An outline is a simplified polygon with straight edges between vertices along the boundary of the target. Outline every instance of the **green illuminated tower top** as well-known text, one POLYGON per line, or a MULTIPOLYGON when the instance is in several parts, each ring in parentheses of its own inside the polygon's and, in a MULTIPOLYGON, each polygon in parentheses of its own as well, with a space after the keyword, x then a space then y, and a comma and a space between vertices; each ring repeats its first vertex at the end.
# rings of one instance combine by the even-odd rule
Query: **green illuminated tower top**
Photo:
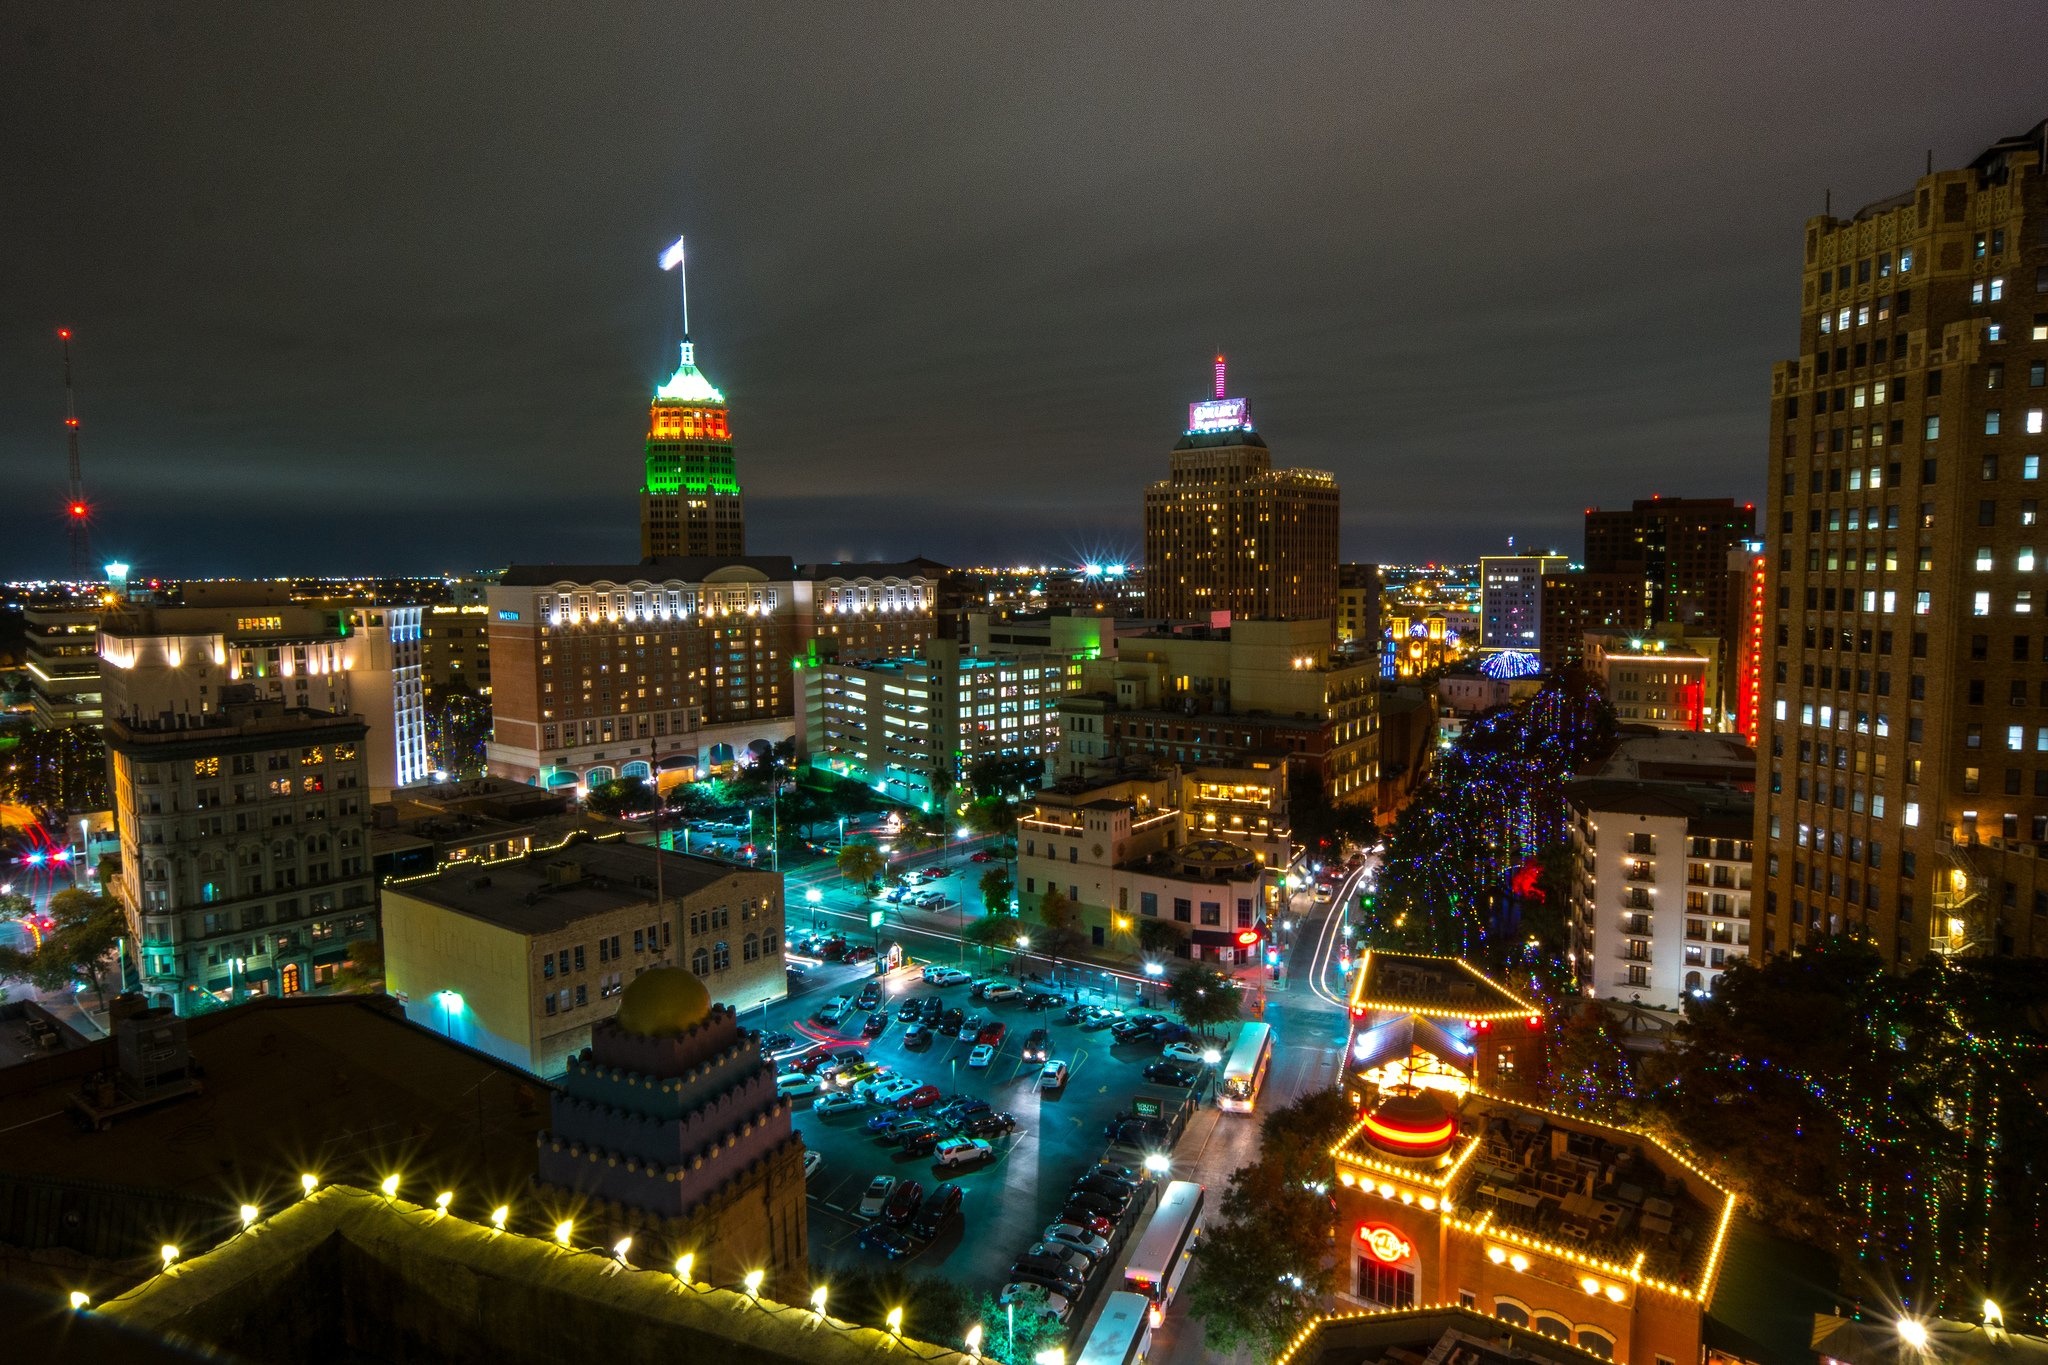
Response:
POLYGON ((655 391, 645 448, 645 480, 641 496, 642 558, 700 555, 739 555, 744 553, 743 504, 724 396, 695 365, 693 343, 683 340, 679 369, 655 391))

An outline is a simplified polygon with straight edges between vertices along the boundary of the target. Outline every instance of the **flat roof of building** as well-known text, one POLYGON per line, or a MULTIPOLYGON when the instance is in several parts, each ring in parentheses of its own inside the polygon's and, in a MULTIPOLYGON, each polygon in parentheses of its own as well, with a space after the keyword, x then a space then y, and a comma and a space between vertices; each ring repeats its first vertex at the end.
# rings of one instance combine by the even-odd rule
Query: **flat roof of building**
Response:
POLYGON ((589 917, 655 901, 657 858, 660 865, 660 893, 664 898, 691 896, 731 877, 776 878, 775 873, 743 868, 715 860, 624 843, 616 836, 602 836, 548 851, 496 861, 455 863, 430 874, 388 882, 388 890, 526 935, 545 933, 589 917))
POLYGON ((1754 796, 1725 786, 1604 778, 1569 780, 1564 786, 1567 798, 1574 808, 1588 814, 1617 813, 1685 819, 1693 833, 1748 839, 1753 833, 1754 796))
POLYGON ((1601 1358, 1558 1338, 1456 1305, 1436 1305, 1397 1310, 1372 1310, 1319 1316, 1301 1330, 1276 1359, 1275 1365, 1417 1365, 1421 1362, 1454 1361, 1461 1365, 1524 1365, 1530 1361, 1550 1365, 1585 1365, 1601 1358))
POLYGON ((1353 1007, 1418 1014, 1430 1017, 1491 1019, 1540 1015, 1542 1010, 1500 985, 1460 958, 1370 950, 1363 957, 1351 998, 1353 1007))

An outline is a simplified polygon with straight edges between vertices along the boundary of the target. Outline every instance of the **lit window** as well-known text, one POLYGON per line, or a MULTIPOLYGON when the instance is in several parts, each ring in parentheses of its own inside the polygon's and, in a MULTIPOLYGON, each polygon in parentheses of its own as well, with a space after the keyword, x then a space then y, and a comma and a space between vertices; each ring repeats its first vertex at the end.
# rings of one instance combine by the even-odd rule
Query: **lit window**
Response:
POLYGON ((1972 615, 1980 617, 1990 615, 1990 594, 1987 590, 1973 594, 1972 615))
POLYGON ((1979 547, 1976 556, 1976 569, 1980 572, 1990 571, 1993 567, 1993 550, 1989 547, 1979 547))
POLYGON ((2024 742, 2025 726, 2011 725, 2008 729, 2007 749, 2017 751, 2024 749, 2024 742))
POLYGON ((1925 420, 1924 436, 1927 441, 1937 440, 1940 435, 1940 419, 1938 415, 1930 415, 1925 420))
POLYGON ((1931 591, 1920 591, 1916 593, 1915 608, 1915 614, 1920 615, 1931 614, 1931 591))
POLYGON ((1904 808, 1903 823, 1909 827, 1917 827, 1919 823, 1919 806, 1917 802, 1907 802, 1904 808))
MULTIPOLYGON (((2036 480, 2039 476, 2040 457, 2036 455, 2023 456, 2021 477, 2025 480, 2036 480)), ((2029 422, 2032 423, 2037 420, 2037 413, 2029 413, 2029 422)))
POLYGON ((2035 567, 2035 552, 2031 546, 2022 546, 2016 556, 2016 568, 2023 572, 2031 572, 2035 567))
MULTIPOLYGON (((2029 434, 2042 434, 2044 427, 2042 409, 2031 409, 2027 411, 2026 424, 2026 429, 2029 434)), ((2038 457, 2028 457, 2029 466, 2038 466, 2038 457)), ((2034 477, 2033 473, 2025 476, 2034 477)))
POLYGON ((2020 615, 2031 614, 2031 590, 2021 589, 2016 592, 2014 607, 2014 613, 2020 615))
POLYGON ((2001 410, 1987 410, 1984 414, 1984 434, 1991 435, 2000 434, 2001 410))
POLYGON ((1998 301, 2002 299, 2004 282, 2002 277, 1996 277, 1989 281, 1988 294, 1990 301, 1998 301))

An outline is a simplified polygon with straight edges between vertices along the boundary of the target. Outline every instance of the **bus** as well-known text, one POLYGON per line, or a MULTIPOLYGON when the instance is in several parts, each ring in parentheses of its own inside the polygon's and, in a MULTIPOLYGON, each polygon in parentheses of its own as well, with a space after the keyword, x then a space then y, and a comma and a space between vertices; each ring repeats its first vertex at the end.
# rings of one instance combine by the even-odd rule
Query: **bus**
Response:
POLYGON ((1152 1333, 1145 1296, 1132 1292, 1113 1292, 1104 1296, 1103 1306, 1078 1355, 1073 1358, 1073 1365, 1144 1365, 1152 1333))
POLYGON ((1218 1082, 1218 1104, 1225 1111, 1248 1113, 1253 1112, 1271 1060, 1271 1029, 1267 1024, 1254 1022, 1243 1026, 1230 1052, 1223 1062, 1218 1082))
POLYGON ((1149 1304, 1149 1325, 1157 1327, 1190 1265, 1193 1248, 1200 1235, 1205 1203, 1205 1186, 1188 1180, 1168 1183, 1125 1265, 1123 1289, 1143 1296, 1149 1304))

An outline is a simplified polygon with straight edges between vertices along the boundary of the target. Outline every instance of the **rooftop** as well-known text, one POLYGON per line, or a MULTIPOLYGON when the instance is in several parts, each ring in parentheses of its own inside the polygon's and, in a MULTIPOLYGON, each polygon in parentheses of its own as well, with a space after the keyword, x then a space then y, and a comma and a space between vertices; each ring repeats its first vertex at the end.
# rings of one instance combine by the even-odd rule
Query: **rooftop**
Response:
POLYGON ((1392 1310, 1355 1312, 1318 1317, 1299 1333, 1278 1358, 1275 1365, 1421 1365, 1425 1362, 1454 1362, 1458 1365, 1583 1365, 1600 1358, 1532 1328, 1515 1327, 1474 1310, 1449 1304, 1392 1310))
POLYGON ((1686 819, 1689 832, 1747 839, 1753 835, 1754 796, 1723 786, 1606 778, 1568 780, 1564 789, 1573 809, 1590 814, 1616 813, 1686 819))
POLYGON ((1459 958, 1369 950, 1364 955, 1353 992, 1352 1007, 1447 1018, 1503 1018, 1541 1015, 1542 1009, 1507 990, 1459 958))
POLYGON ((494 861, 453 864, 434 873, 389 882, 395 892, 524 934, 547 933, 584 918, 653 902, 656 895, 656 859, 660 859, 661 894, 665 897, 688 897, 727 879, 771 879, 777 874, 744 869, 709 859, 603 839, 575 842, 565 848, 494 861))
POLYGON ((624 1265, 607 1250, 500 1232, 480 1221, 489 1204, 465 1197, 452 1215, 357 1188, 327 1186, 268 1215, 247 1232, 94 1310, 92 1316, 152 1337, 196 1341, 222 1356, 269 1360, 433 1360, 452 1365, 555 1365, 564 1360, 601 1359, 621 1365, 679 1359, 754 1365, 835 1365, 898 1356, 935 1365, 965 1365, 968 1358, 950 1349, 833 1319, 732 1287, 680 1282, 670 1267, 624 1265))

